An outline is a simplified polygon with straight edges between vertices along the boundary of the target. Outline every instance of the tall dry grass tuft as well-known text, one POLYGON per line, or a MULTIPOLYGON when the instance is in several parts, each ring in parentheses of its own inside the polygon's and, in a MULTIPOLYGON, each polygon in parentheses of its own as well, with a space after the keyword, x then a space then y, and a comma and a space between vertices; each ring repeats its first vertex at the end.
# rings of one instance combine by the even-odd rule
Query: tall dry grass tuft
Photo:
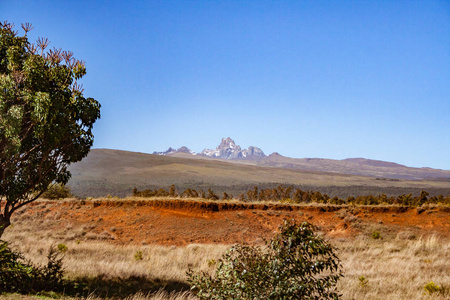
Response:
POLYGON ((426 238, 420 238, 416 240, 403 240, 395 239, 388 241, 373 240, 363 237, 351 242, 344 242, 339 244, 340 249, 339 254, 344 266, 345 277, 340 281, 339 288, 343 294, 345 299, 431 299, 449 299, 450 295, 448 290, 450 286, 450 243, 446 241, 441 241, 435 234, 426 238), (432 281, 441 287, 440 291, 431 295, 425 291, 425 286, 432 281))

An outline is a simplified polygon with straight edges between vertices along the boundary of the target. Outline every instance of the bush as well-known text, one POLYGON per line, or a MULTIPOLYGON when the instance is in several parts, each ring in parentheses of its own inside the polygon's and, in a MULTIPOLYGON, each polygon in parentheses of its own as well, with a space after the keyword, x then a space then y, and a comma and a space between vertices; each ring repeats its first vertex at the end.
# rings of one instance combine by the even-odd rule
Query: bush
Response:
POLYGON ((424 290, 429 294, 427 295, 433 295, 431 294, 437 293, 442 291, 442 288, 434 283, 435 282, 431 281, 424 286, 424 290))
POLYGON ((362 275, 358 278, 360 286, 362 287, 366 287, 368 284, 368 280, 364 277, 366 276, 362 276, 362 275))
POLYGON ((18 252, 11 250, 6 242, 0 241, 0 292, 9 292, 30 293, 44 291, 64 290, 63 278, 62 259, 58 254, 55 248, 50 248, 48 256, 47 255, 48 261, 47 266, 41 267, 37 267, 32 265, 18 252))
POLYGON ((293 221, 284 221, 279 233, 270 241, 265 248, 255 246, 239 245, 234 246, 218 260, 214 277, 204 272, 196 273, 190 269, 187 274, 191 288, 200 299, 339 299, 340 296, 336 290, 337 281, 342 275, 342 269, 339 258, 335 254, 333 248, 325 240, 314 233, 314 226, 306 222, 299 224, 293 221))
POLYGON ((57 248, 61 253, 65 253, 68 249, 68 248, 65 244, 61 243, 57 245, 57 248))
POLYGON ((26 262, 20 253, 11 250, 6 242, 0 242, 0 291, 9 292, 27 292, 31 290, 33 274, 34 268, 26 262))
POLYGON ((71 195, 70 188, 62 184, 53 184, 48 187, 47 191, 42 194, 43 199, 44 198, 53 200, 54 199, 62 199, 71 197, 71 195))
POLYGON ((373 231, 371 235, 372 238, 375 239, 380 239, 381 237, 381 235, 379 231, 373 231))
POLYGON ((136 261, 143 260, 143 252, 141 251, 136 251, 135 255, 134 253, 134 258, 136 261))

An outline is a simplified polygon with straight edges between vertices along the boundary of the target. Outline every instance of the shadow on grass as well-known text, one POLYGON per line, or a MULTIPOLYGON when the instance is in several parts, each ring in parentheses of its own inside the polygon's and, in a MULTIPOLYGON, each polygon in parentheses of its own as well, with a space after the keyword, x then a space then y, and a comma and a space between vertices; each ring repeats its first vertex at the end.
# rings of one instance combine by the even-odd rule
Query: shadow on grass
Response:
POLYGON ((150 279, 143 276, 133 276, 125 278, 114 278, 100 275, 95 277, 80 277, 71 279, 66 282, 64 292, 65 296, 72 296, 81 297, 94 296, 102 298, 125 298, 130 296, 139 292, 146 294, 163 290, 169 293, 172 292, 180 292, 187 291, 191 288, 186 282, 174 281, 168 281, 157 279, 150 279))

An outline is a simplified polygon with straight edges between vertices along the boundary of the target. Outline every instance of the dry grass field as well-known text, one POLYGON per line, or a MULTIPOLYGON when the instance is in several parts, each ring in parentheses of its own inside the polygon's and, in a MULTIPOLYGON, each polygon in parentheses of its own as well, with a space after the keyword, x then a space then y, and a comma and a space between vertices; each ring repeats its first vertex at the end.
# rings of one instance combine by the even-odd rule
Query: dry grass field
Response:
MULTIPOLYGON (((89 205, 72 207, 76 214, 61 202, 41 201, 25 209, 14 218, 14 224, 6 230, 3 239, 10 242, 13 248, 19 250, 35 264, 45 264, 48 247, 64 244, 68 247, 64 255, 64 266, 67 277, 88 287, 82 296, 66 295, 65 299, 102 299, 115 297, 129 299, 196 299, 189 292, 189 287, 186 282, 186 271, 190 268, 213 271, 212 259, 217 260, 231 245, 233 236, 240 243, 240 236, 231 232, 227 243, 207 241, 200 243, 182 242, 151 243, 138 239, 140 235, 136 234, 131 242, 128 238, 114 240, 107 234, 118 234, 125 230, 143 231, 148 225, 143 219, 135 218, 137 212, 148 217, 153 226, 151 234, 168 226, 163 219, 167 217, 175 223, 201 221, 200 225, 191 227, 191 235, 200 235, 199 231, 214 231, 221 226, 229 226, 229 230, 246 229, 236 222, 241 219, 247 224, 254 222, 267 226, 252 228, 269 238, 282 218, 295 214, 308 219, 313 208, 293 212, 250 210, 204 212, 194 211, 188 216, 172 209, 154 207, 147 212, 143 206, 129 206, 122 204, 115 207, 103 207, 100 202, 96 207, 89 205), (116 220, 115 228, 111 228, 106 216, 102 214, 102 209, 108 210, 116 220), (117 214, 121 209, 135 225, 131 227, 117 214), (71 215, 78 216, 81 223, 76 223, 71 215), (90 216, 80 217, 88 211, 92 211, 90 216), (228 223, 221 223, 221 214, 228 223), (267 223, 259 223, 263 218, 267 223), (152 210, 156 215, 150 215, 152 210)), ((450 238, 444 233, 450 227, 437 216, 449 221, 450 212, 433 209, 418 214, 407 210, 404 217, 398 212, 396 217, 406 225, 380 223, 379 215, 369 210, 351 214, 349 209, 342 206, 341 210, 312 214, 310 220, 320 225, 323 220, 331 224, 321 226, 321 231, 337 248, 344 270, 345 277, 341 279, 338 287, 344 299, 450 299, 450 238), (348 228, 340 234, 333 232, 346 219, 353 220, 354 228, 348 228), (380 237, 375 239, 373 233, 379 231, 380 237), (426 223, 421 229, 416 221, 426 223), (406 222, 414 217, 423 219, 406 222), (426 219, 434 215, 434 219, 426 219)), ((3 295, 0 299, 33 299, 37 296, 3 295)), ((261 244, 261 240, 253 240, 254 244, 261 244)), ((394 214, 387 212, 390 218, 394 214)))

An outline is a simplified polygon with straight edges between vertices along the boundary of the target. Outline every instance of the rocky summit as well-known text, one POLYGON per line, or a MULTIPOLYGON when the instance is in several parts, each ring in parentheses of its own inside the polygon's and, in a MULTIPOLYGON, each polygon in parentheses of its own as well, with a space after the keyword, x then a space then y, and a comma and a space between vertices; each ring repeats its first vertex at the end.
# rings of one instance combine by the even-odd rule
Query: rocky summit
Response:
POLYGON ((242 150, 240 146, 235 144, 234 140, 228 137, 227 139, 223 138, 219 146, 215 150, 207 149, 204 150, 200 153, 198 155, 204 156, 221 159, 255 159, 265 157, 264 153, 261 149, 257 147, 251 146, 247 149, 242 150))
POLYGON ((227 139, 223 138, 219 146, 218 146, 213 150, 209 149, 205 149, 201 152, 197 154, 192 151, 184 146, 176 150, 170 147, 167 151, 161 152, 155 152, 152 154, 163 155, 169 155, 177 153, 186 153, 201 156, 214 158, 221 159, 226 159, 233 160, 231 159, 252 160, 262 158, 266 156, 262 150, 257 147, 251 146, 247 149, 242 150, 240 146, 235 143, 229 136, 227 139))

